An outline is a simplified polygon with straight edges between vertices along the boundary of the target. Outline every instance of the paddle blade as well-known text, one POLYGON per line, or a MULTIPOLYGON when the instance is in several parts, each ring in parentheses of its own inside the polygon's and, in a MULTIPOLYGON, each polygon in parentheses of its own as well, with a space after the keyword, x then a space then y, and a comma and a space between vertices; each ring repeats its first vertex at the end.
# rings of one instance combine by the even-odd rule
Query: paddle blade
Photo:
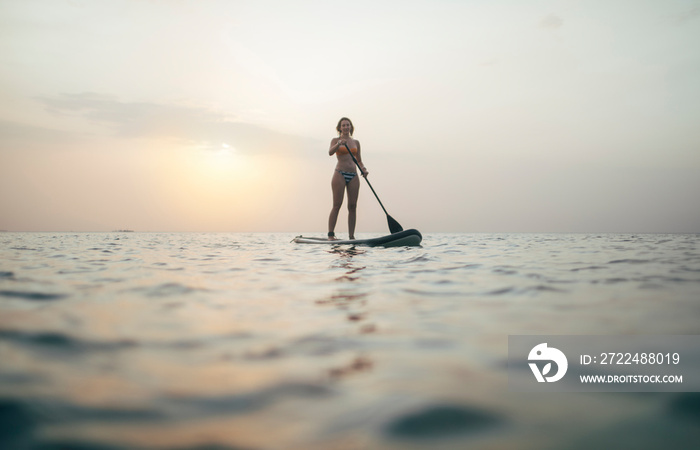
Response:
POLYGON ((387 214, 387 219, 389 228, 391 233, 395 233, 403 231, 402 227, 397 221, 387 214))

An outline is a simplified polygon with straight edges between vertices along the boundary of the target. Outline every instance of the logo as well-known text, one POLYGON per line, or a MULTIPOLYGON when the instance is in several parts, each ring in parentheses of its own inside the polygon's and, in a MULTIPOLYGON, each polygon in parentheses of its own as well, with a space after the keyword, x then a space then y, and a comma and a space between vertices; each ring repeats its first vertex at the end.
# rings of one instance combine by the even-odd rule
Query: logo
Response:
POLYGON ((547 343, 543 343, 535 346, 530 352, 528 356, 528 361, 551 361, 555 362, 557 366, 557 373, 546 378, 545 376, 552 370, 552 363, 550 362, 545 365, 541 371, 541 373, 536 363, 528 363, 531 369, 538 382, 555 382, 561 379, 565 374, 568 368, 568 362, 564 353, 557 349, 552 347, 547 347, 547 343))

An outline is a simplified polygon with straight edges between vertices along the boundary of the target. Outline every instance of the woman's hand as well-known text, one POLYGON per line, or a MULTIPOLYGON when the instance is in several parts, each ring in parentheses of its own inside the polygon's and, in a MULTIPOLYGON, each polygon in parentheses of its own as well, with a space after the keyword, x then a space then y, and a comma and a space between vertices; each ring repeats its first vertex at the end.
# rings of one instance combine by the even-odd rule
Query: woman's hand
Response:
POLYGON ((363 176, 366 177, 370 174, 369 173, 367 169, 365 169, 367 168, 363 166, 361 167, 363 174, 363 176))
POLYGON ((345 142, 345 140, 341 138, 339 138, 334 142, 332 139, 331 144, 331 145, 329 149, 329 155, 332 155, 336 153, 345 142))

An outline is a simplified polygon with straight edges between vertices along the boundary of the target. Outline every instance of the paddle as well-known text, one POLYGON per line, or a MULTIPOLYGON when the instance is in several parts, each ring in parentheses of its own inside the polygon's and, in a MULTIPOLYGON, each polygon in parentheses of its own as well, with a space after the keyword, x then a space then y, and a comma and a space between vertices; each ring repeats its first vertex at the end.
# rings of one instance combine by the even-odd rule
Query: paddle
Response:
POLYGON ((391 234, 403 231, 403 227, 394 219, 389 215, 382 203, 365 174, 355 157, 348 147, 346 143, 343 143, 354 162, 357 166, 379 203, 382 209, 385 213, 387 217, 387 221, 391 234))

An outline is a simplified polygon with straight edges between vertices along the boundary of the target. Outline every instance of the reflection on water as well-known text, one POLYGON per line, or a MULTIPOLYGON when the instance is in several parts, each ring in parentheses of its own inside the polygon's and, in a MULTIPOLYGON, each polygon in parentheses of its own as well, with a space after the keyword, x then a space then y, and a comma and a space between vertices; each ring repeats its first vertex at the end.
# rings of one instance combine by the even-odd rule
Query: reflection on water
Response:
MULTIPOLYGON (((369 318, 366 309, 368 293, 361 288, 362 271, 367 267, 354 264, 353 257, 363 255, 367 252, 354 246, 334 246, 328 252, 339 257, 337 266, 345 270, 343 274, 335 278, 338 286, 328 299, 317 300, 316 304, 332 306, 347 313, 347 321, 359 324, 358 334, 367 333, 370 328, 374 332, 375 326, 366 322, 369 318)), ((345 378, 349 376, 371 370, 375 363, 372 357, 366 352, 349 357, 350 361, 338 367, 334 367, 328 370, 330 378, 335 379, 345 378)))
POLYGON ((374 365, 373 359, 366 355, 358 355, 346 365, 339 367, 330 369, 329 374, 331 378, 337 378, 346 377, 353 374, 370 370, 374 365))
POLYGON ((289 244, 288 234, 98 233, 3 233, 0 237, 0 449, 67 448, 302 448, 307 449, 520 448, 694 448, 700 437, 700 401, 697 393, 665 394, 531 395, 507 392, 507 335, 515 334, 700 334, 700 235, 594 235, 482 234, 426 235, 423 247, 390 249, 289 244))

